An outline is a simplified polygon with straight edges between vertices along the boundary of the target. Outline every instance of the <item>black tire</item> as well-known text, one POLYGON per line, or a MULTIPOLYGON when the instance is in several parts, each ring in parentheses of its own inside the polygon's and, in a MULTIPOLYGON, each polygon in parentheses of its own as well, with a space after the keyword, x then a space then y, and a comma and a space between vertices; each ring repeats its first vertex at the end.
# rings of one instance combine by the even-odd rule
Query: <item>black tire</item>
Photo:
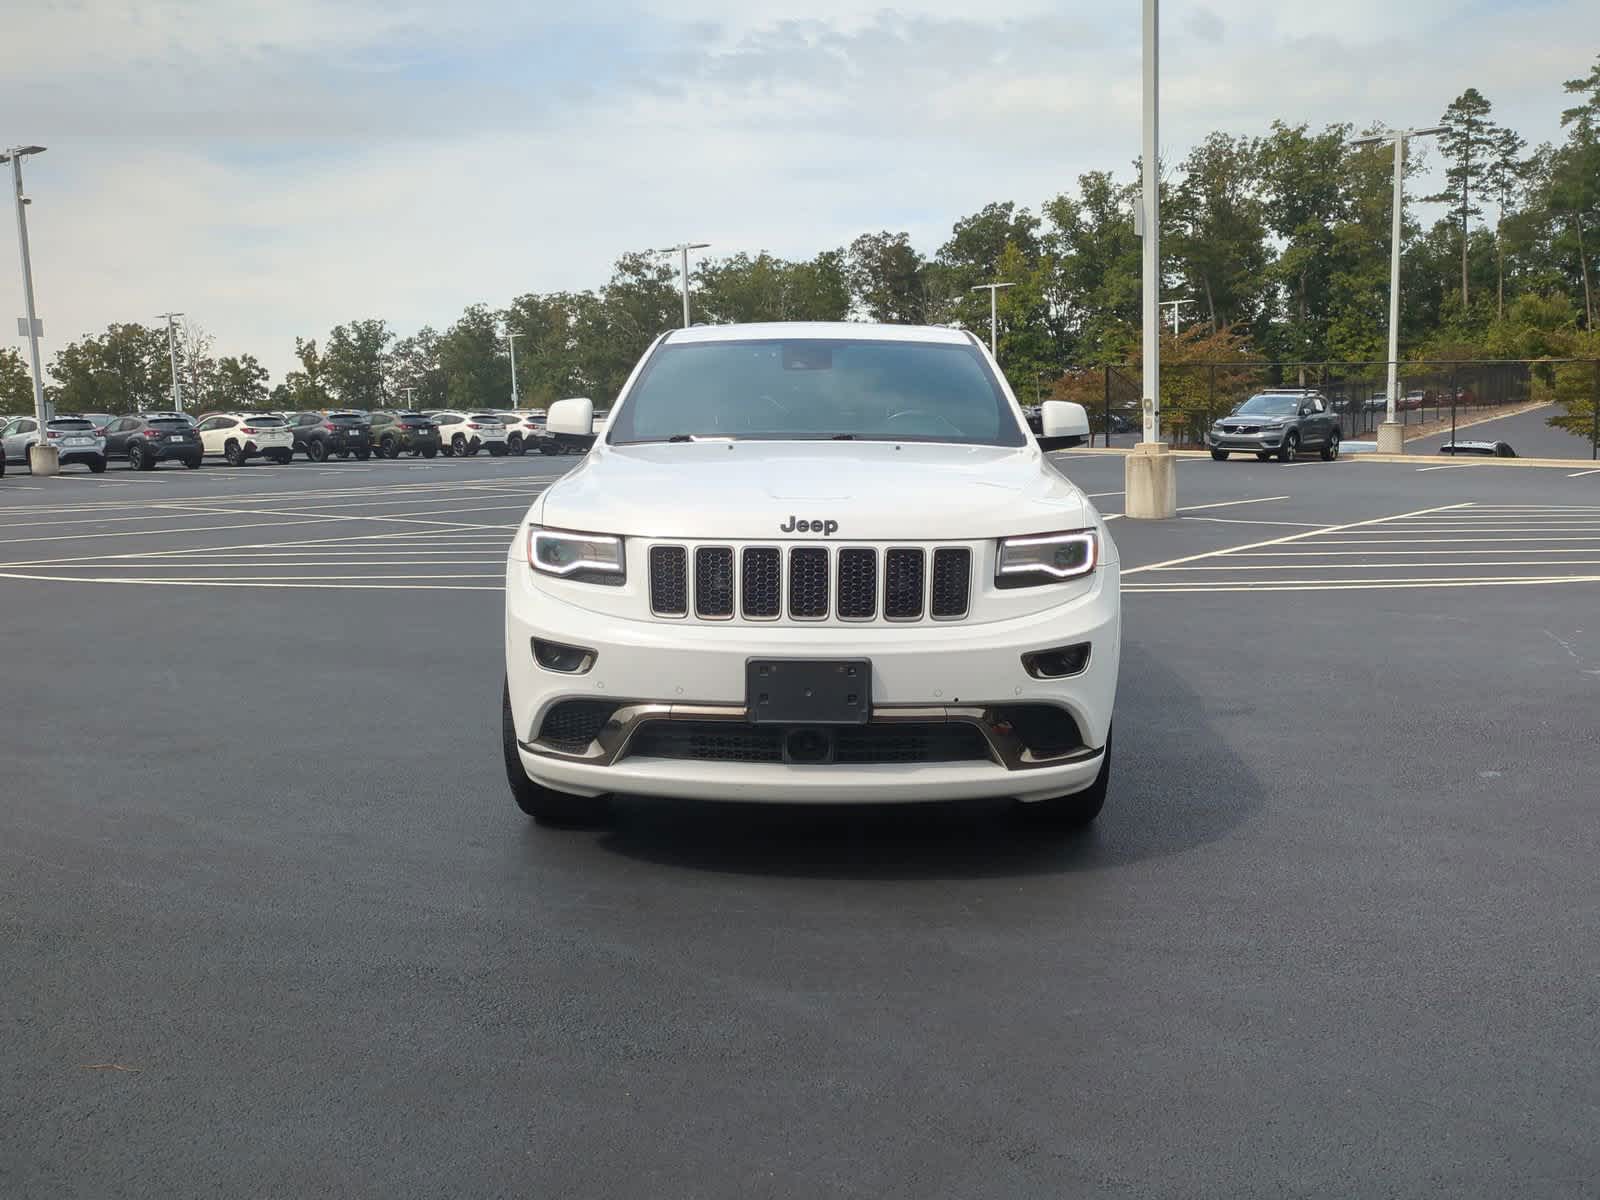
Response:
POLYGON ((483 447, 482 443, 475 439, 466 445, 465 449, 460 452, 466 456, 476 456, 483 447))
POLYGON ((274 461, 281 465, 286 465, 291 463, 293 459, 293 451, 292 450, 282 450, 275 453, 274 457, 274 461))
POLYGON ((362 449, 354 452, 354 456, 358 461, 365 462, 371 459, 373 452, 369 449, 362 449))
POLYGON ((224 450, 224 460, 231 466, 243 466, 246 460, 242 448, 237 441, 230 440, 226 444, 224 450))
POLYGON ((348 460, 351 456, 351 452, 347 450, 342 450, 337 452, 337 457, 341 460, 348 460))
POLYGON ((539 444, 540 455, 551 456, 558 454, 559 450, 551 446, 548 441, 541 441, 539 444))
POLYGON ((440 452, 440 448, 430 446, 422 449, 421 454, 426 459, 433 459, 440 452))
POLYGON ((529 779, 522 765, 518 751, 515 725, 509 700, 509 684, 503 684, 502 722, 503 748, 507 779, 513 798, 520 810, 541 825, 563 827, 591 826, 603 822, 609 814, 606 798, 578 796, 548 788, 529 779))
POLYGON ((1334 430, 1328 436, 1321 449, 1320 454, 1323 461, 1335 461, 1339 456, 1340 434, 1338 430, 1334 430))
POLYGON ((309 460, 315 463, 324 463, 328 457, 328 450, 326 442, 321 439, 312 439, 306 443, 306 453, 309 460))
POLYGON ((92 473, 99 474, 106 472, 107 463, 106 459, 102 456, 89 461, 88 465, 92 473))
POLYGON ((1097 818, 1105 805, 1111 774, 1112 730, 1108 729, 1107 739, 1101 759, 1100 769, 1093 783, 1085 790, 1034 802, 1019 805, 1024 818, 1037 828, 1062 833, 1084 829, 1097 818))
POLYGON ((526 451, 526 445, 523 438, 520 434, 512 434, 508 439, 507 446, 507 450, 511 455, 520 457, 525 455, 526 451))
POLYGON ((456 457, 465 457, 467 453, 467 441, 463 434, 456 434, 452 438, 446 453, 456 457))
POLYGON ((1265 452, 1257 452, 1256 455, 1257 461, 1264 462, 1270 461, 1273 456, 1271 453, 1265 452))
POLYGON ((129 449, 129 469, 138 471, 153 470, 155 463, 140 446, 134 446, 129 449))
POLYGON ((508 446, 504 445, 490 444, 486 447, 491 457, 505 457, 508 453, 508 446))
POLYGON ((192 470, 199 469, 202 465, 202 458, 198 456, 192 456, 183 459, 185 467, 192 470))
POLYGON ((1226 450, 1216 449, 1211 449, 1211 456, 1213 460, 1221 462, 1228 460, 1230 452, 1226 450))
POLYGON ((1299 440, 1298 435, 1295 431, 1291 430, 1285 434, 1278 456, 1280 462, 1287 463, 1293 462, 1299 450, 1299 440))
POLYGON ((400 452, 398 439, 391 435, 380 440, 378 451, 382 457, 392 460, 399 457, 400 452))

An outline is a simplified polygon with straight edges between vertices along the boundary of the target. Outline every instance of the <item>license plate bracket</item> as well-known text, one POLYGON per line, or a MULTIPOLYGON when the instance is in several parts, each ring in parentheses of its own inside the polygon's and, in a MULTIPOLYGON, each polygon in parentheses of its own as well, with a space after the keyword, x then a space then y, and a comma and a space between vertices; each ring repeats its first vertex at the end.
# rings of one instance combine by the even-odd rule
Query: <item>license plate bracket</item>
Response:
POLYGON ((749 720, 754 724, 847 725, 868 723, 871 711, 871 660, 860 659, 746 659, 746 703, 749 720))

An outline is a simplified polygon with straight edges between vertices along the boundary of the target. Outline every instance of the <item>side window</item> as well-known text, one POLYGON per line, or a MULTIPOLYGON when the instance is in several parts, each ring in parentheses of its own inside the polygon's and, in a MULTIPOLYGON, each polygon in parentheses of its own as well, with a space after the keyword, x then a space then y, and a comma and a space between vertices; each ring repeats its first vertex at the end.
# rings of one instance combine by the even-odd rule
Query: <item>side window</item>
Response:
POLYGON ((1319 414, 1327 411, 1324 399, 1320 396, 1311 396, 1311 401, 1312 411, 1319 414))
POLYGON ((18 423, 16 433, 28 433, 35 432, 38 428, 36 419, 26 419, 18 423))

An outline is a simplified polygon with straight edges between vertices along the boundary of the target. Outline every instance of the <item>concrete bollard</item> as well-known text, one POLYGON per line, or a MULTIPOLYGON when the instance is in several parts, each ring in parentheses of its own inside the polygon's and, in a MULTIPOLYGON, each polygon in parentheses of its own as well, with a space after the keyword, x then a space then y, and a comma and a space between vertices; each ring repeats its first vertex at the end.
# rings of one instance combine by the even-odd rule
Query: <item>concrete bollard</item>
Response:
POLYGON ((38 477, 58 475, 60 470, 59 452, 56 447, 36 442, 28 448, 28 460, 31 474, 38 477))
POLYGON ((1176 513, 1176 458, 1166 443, 1137 443, 1125 460, 1125 516, 1131 519, 1162 519, 1174 517, 1176 513))
POLYGON ((1404 425, 1399 422, 1385 422, 1379 424, 1377 432, 1377 452, 1383 454, 1405 454, 1404 435, 1404 425))

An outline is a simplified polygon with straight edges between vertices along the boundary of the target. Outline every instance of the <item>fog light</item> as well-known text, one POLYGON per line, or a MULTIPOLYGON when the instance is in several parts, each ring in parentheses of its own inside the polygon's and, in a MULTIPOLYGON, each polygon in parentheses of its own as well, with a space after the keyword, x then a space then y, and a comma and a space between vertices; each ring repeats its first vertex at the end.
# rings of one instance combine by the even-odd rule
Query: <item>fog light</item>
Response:
POLYGON ((1029 675, 1035 678, 1046 679, 1062 678, 1079 674, 1086 669, 1089 660, 1091 643, 1086 642, 1022 654, 1022 664, 1029 675))
POLYGON ((583 674, 591 669, 598 655, 591 649, 559 643, 543 639, 532 638, 533 654, 538 665, 550 671, 569 674, 583 674))

